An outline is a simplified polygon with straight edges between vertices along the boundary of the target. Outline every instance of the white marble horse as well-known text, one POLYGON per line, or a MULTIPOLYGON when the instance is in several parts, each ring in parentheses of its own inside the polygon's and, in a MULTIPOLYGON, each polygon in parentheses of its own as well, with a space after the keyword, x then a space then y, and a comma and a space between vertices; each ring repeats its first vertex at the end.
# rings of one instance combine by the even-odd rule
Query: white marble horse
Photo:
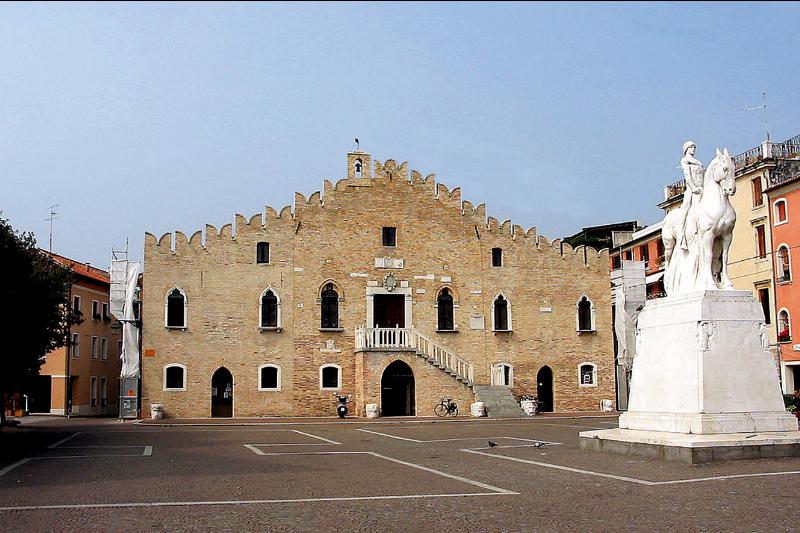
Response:
MULTIPOLYGON (((664 283, 666 292, 670 295, 704 289, 728 289, 733 287, 727 271, 728 253, 737 216, 730 202, 730 198, 736 191, 734 163, 726 148, 722 153, 717 148, 716 156, 708 166, 704 174, 703 191, 699 201, 694 201, 687 216, 685 226, 681 225, 680 210, 674 210, 666 215, 662 231, 666 265, 664 283), (689 250, 674 248, 684 227, 689 250)), ((692 194, 687 190, 684 194, 692 194)))

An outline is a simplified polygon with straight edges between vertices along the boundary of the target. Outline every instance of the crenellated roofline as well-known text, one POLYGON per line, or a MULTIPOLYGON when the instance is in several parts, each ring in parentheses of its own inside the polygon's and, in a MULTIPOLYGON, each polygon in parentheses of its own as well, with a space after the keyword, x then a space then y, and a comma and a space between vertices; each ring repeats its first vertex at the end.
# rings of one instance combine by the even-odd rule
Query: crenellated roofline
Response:
POLYGON ((236 235, 273 225, 291 225, 302 220, 306 213, 325 209, 326 201, 335 202, 336 193, 345 190, 349 187, 380 186, 391 181, 404 181, 413 190, 425 192, 440 202, 443 207, 458 211, 465 220, 481 231, 512 240, 524 240, 539 250, 548 247, 552 249, 558 248, 560 255, 583 255, 584 262, 588 262, 589 257, 608 257, 608 248, 597 250, 590 246, 580 245, 574 248, 560 239, 550 240, 538 234, 535 225, 527 229, 508 220, 500 222, 494 217, 486 215, 485 203, 474 206, 469 200, 462 200, 460 186, 450 189, 442 183, 436 183, 435 174, 424 176, 416 170, 409 171, 407 161, 399 165, 394 159, 388 159, 383 164, 374 159, 374 175, 367 178, 345 178, 334 182, 324 179, 322 191, 315 191, 307 198, 301 193, 295 191, 294 204, 285 206, 278 211, 270 206, 266 206, 264 212, 253 215, 248 219, 243 215, 236 213, 234 225, 225 223, 219 230, 211 224, 206 224, 204 231, 198 230, 189 238, 182 232, 166 233, 159 238, 145 231, 145 247, 175 253, 185 250, 205 250, 209 242, 221 239, 235 239, 236 235))

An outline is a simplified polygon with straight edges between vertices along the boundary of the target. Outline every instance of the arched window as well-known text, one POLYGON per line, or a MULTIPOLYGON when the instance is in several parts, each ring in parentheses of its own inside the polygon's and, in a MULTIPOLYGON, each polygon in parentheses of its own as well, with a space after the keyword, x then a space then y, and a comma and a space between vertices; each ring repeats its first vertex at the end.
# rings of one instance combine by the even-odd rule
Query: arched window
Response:
POLYGON ((186 366, 178 363, 173 363, 164 366, 163 387, 163 391, 186 391, 186 366))
POLYGON ((260 329, 278 329, 281 327, 280 318, 280 300, 277 294, 269 287, 262 293, 260 300, 260 329))
POLYGON ((597 364, 589 362, 583 362, 578 367, 578 384, 582 387, 597 387, 597 364))
POLYGON ((785 199, 780 199, 776 201, 773 204, 775 224, 776 225, 782 224, 788 222, 788 218, 787 203, 785 199))
POLYGON ((578 332, 590 332, 595 331, 595 323, 594 304, 584 295, 577 304, 577 309, 576 326, 578 332))
POLYGON ((506 299, 502 293, 497 295, 493 302, 492 317, 492 327, 493 331, 511 331, 512 327, 511 314, 509 302, 506 299))
POLYGON ((791 326, 789 313, 786 309, 782 309, 778 314, 778 342, 791 342, 791 326))
POLYGON ((165 303, 165 326, 168 328, 186 328, 187 318, 187 299, 185 293, 179 288, 175 286, 167 295, 165 303))
POLYGON ((265 264, 270 262, 270 247, 268 242, 257 242, 257 263, 261 264, 265 264))
POLYGON ((258 391, 277 391, 281 390, 281 374, 279 366, 272 364, 266 364, 259 367, 259 382, 258 391))
POLYGON ((326 329, 335 329, 339 328, 339 315, 338 311, 339 301, 339 296, 333 284, 327 283, 321 293, 321 328, 326 329))
POLYGON ((443 288, 437 299, 437 304, 438 320, 437 329, 441 331, 450 331, 454 330, 454 317, 453 298, 448 288, 443 288))
POLYGON ((355 177, 360 178, 362 177, 362 173, 363 163, 361 159, 357 158, 354 163, 354 173, 355 177))
POLYGON ((788 246, 784 244, 781 244, 778 249, 777 254, 777 264, 778 282, 786 282, 791 281, 791 276, 790 253, 788 246))
POLYGON ((323 390, 337 390, 341 389, 341 367, 333 364, 328 364, 320 367, 320 388, 323 390))

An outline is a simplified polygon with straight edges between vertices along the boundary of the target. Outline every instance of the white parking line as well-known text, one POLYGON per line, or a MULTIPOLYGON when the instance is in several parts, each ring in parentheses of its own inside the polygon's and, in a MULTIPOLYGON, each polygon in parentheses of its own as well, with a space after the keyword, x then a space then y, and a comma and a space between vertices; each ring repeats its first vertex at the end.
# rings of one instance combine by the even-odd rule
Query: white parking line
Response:
POLYGON ((518 493, 452 474, 447 473, 414 463, 404 461, 370 451, 325 451, 303 452, 266 452, 260 451, 259 455, 266 456, 316 455, 368 455, 399 464, 431 473, 492 491, 499 494, 518 494, 518 493))
POLYGON ((273 430, 274 431, 288 431, 323 441, 323 443, 313 442, 315 443, 261 443, 243 444, 243 446, 249 449, 258 455, 265 455, 259 448, 264 447, 274 447, 278 446, 282 447, 287 446, 316 446, 337 445, 341 445, 342 443, 302 431, 289 429, 273 430))
POLYGON ((77 432, 73 434, 72 434, 65 438, 47 447, 50 449, 52 449, 56 448, 65 442, 66 442, 76 437, 81 434, 81 432, 77 432))
POLYGON ((340 444, 342 443, 331 440, 315 435, 305 432, 297 430, 292 430, 293 432, 320 440, 330 444, 337 445, 342 445, 340 444))
POLYGON ((487 453, 473 449, 462 449, 461 451, 469 453, 483 455, 497 459, 501 459, 528 464, 586 475, 605 478, 648 486, 660 486, 724 480, 754 477, 764 477, 790 475, 800 474, 800 471, 769 472, 715 476, 702 478, 696 478, 662 481, 651 481, 593 471, 553 464, 487 453))
MULTIPOLYGON (((29 457, 22 459, 0 470, 0 478, 20 466, 34 460, 72 459, 91 458, 128 457, 148 457, 152 456, 153 446, 101 446, 88 446, 62 447, 58 449, 77 449, 100 448, 143 448, 142 454, 103 454, 81 455, 60 455, 29 457)), ((47 447, 52 449, 54 445, 47 447)))
POLYGON ((364 501, 445 498, 514 495, 519 493, 509 492, 482 492, 478 493, 427 494, 407 495, 371 496, 317 498, 250 500, 195 501, 109 503, 105 504, 72 504, 29 506, 0 507, 0 512, 11 511, 67 510, 72 509, 132 508, 139 508, 193 506, 257 505, 262 504, 276 504, 299 503, 364 501))
POLYGON ((488 436, 474 437, 454 438, 444 439, 422 440, 404 437, 363 429, 356 429, 359 431, 404 441, 419 443, 432 443, 443 442, 466 441, 498 439, 506 439, 522 441, 534 443, 537 442, 542 442, 551 445, 562 444, 557 442, 523 438, 507 436, 488 436))

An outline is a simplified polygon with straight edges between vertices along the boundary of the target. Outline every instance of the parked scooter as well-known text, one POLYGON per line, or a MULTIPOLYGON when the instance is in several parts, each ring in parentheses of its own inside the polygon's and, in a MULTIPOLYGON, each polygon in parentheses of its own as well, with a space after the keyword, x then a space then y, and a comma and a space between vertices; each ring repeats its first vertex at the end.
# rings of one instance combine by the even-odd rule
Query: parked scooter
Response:
POLYGON ((351 399, 352 394, 343 395, 338 393, 334 393, 334 395, 337 399, 338 404, 337 407, 337 413, 340 418, 345 418, 348 412, 347 402, 350 397, 351 399))

